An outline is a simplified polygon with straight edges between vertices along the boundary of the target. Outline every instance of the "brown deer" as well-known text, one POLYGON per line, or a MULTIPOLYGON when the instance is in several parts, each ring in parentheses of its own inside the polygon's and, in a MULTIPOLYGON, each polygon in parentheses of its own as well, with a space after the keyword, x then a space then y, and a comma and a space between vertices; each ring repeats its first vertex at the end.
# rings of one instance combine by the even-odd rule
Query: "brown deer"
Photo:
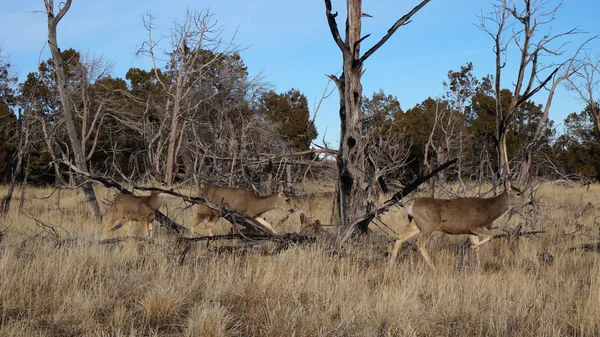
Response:
POLYGON ((431 268, 435 270, 433 262, 424 247, 433 232, 438 231, 453 235, 460 234, 469 234, 473 249, 477 249, 483 244, 491 240, 493 236, 489 229, 493 221, 498 218, 511 208, 524 206, 533 202, 520 191, 508 183, 504 192, 492 198, 481 198, 475 197, 452 199, 420 198, 415 199, 409 206, 408 210, 409 228, 397 237, 390 260, 390 267, 394 264, 403 242, 416 235, 421 234, 416 244, 421 254, 431 268), (483 235, 484 239, 480 242, 478 237, 483 235))
MULTIPOLYGON (((245 189, 211 185, 202 189, 201 194, 206 200, 216 204, 227 203, 234 209, 256 219, 257 220, 275 233, 276 232, 271 225, 259 216, 268 211, 276 208, 280 208, 293 213, 293 207, 290 199, 283 190, 283 186, 279 185, 278 191, 268 196, 260 196, 245 189)), ((192 232, 197 234, 199 225, 203 224, 202 228, 208 236, 213 236, 212 228, 221 216, 220 212, 198 203, 197 208, 197 214, 192 227, 192 232)))
MULTIPOLYGON (((106 231, 113 231, 118 229, 128 222, 135 221, 143 223, 145 230, 145 234, 150 237, 153 236, 154 231, 152 223, 154 221, 157 210, 161 207, 162 203, 161 192, 153 192, 147 196, 137 196, 129 194, 121 194, 116 197, 113 203, 112 210, 112 214, 110 222, 106 224, 106 231)), ((152 176, 154 186, 167 187, 168 191, 173 189, 164 182, 157 179, 152 176)), ((131 223, 128 227, 130 231, 131 223)))

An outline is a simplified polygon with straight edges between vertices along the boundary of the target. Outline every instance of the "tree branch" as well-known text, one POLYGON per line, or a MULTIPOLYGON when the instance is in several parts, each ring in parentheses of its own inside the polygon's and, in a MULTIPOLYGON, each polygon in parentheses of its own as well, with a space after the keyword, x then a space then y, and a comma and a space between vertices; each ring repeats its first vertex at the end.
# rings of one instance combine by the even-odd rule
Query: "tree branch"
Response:
POLYGON ((342 52, 343 54, 348 50, 348 46, 346 46, 341 38, 337 24, 335 19, 339 13, 332 13, 332 9, 331 0, 325 0, 326 12, 327 19, 330 30, 333 38, 336 43, 342 52))
POLYGON ((525 93, 517 102, 516 104, 517 108, 519 106, 533 96, 538 92, 553 78, 560 68, 561 67, 557 67, 551 74, 535 88, 530 92, 525 93))
MULTIPOLYGON (((389 29, 387 34, 375 45, 368 50, 359 60, 362 63, 369 57, 387 41, 395 32, 399 27, 410 23, 409 19, 431 0, 423 0, 420 4, 413 8, 410 12, 406 14, 402 17, 389 29)), ((330 0, 326 0, 327 3, 330 0)))
POLYGON ((64 7, 59 11, 58 15, 56 15, 54 23, 54 25, 57 25, 65 14, 66 14, 69 9, 71 5, 72 0, 67 0, 65 3, 64 7))

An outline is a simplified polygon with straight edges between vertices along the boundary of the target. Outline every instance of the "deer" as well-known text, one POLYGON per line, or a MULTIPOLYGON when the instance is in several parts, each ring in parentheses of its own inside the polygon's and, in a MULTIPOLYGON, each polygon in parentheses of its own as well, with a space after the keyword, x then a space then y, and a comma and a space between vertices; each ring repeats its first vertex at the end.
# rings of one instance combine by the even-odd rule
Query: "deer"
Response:
POLYGON ((476 250, 484 244, 493 239, 493 235, 490 231, 491 224, 507 211, 515 207, 521 207, 534 202, 527 197, 517 188, 507 183, 503 192, 495 197, 487 198, 472 197, 452 199, 443 199, 423 197, 414 199, 409 205, 408 210, 409 227, 396 238, 389 265, 393 266, 403 242, 419 234, 416 244, 421 254, 431 269, 436 270, 433 262, 425 249, 426 244, 432 234, 437 231, 452 235, 468 234, 472 244, 471 248, 476 250), (479 236, 484 236, 483 240, 479 242, 479 236))
MULTIPOLYGON (((201 191, 201 194, 206 200, 216 204, 227 203, 234 209, 253 218, 275 233, 277 233, 271 225, 265 220, 260 217, 265 212, 278 208, 284 209, 290 213, 294 211, 291 200, 283 190, 283 186, 279 185, 278 191, 268 196, 261 196, 242 188, 236 188, 212 185, 204 187, 201 191)), ((213 236, 212 228, 221 216, 221 213, 198 203, 196 217, 191 228, 193 233, 199 234, 198 230, 200 226, 205 232, 207 236, 213 236)))
MULTIPOLYGON (((119 194, 113 202, 111 219, 106 225, 106 231, 113 231, 122 227, 125 223, 130 222, 129 231, 131 227, 131 221, 136 221, 144 224, 145 232, 145 236, 152 237, 154 233, 153 223, 157 211, 161 206, 163 201, 160 195, 162 192, 153 192, 147 196, 137 196, 130 194, 119 194)), ((167 187, 168 191, 173 189, 163 181, 157 179, 152 175, 153 181, 153 186, 167 187)))

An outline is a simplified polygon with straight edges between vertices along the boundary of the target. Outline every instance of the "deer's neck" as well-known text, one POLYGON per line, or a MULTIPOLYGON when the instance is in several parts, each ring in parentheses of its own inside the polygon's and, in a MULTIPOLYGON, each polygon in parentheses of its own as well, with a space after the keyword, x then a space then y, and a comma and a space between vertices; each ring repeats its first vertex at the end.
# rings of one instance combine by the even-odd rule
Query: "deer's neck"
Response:
POLYGON ((159 209, 162 204, 162 199, 160 198, 160 194, 154 192, 150 194, 152 195, 147 196, 148 200, 147 204, 152 208, 155 209, 159 209))
POLYGON ((253 211, 251 216, 257 216, 274 208, 278 206, 276 203, 277 202, 278 194, 274 193, 268 196, 257 196, 257 199, 253 203, 253 205, 249 205, 249 210, 253 211))
POLYGON ((489 199, 490 215, 494 220, 499 217, 511 208, 508 203, 508 193, 504 192, 494 197, 489 199))

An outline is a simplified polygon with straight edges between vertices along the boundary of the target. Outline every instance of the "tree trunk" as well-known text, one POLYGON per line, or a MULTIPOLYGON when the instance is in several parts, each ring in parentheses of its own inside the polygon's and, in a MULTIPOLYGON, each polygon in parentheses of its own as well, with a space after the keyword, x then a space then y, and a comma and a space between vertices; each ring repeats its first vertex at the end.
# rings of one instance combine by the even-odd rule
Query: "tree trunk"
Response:
MULTIPOLYGON (((400 19, 390 28, 385 36, 362 56, 360 54, 360 46, 363 39, 367 37, 361 37, 362 0, 347 0, 347 13, 345 39, 342 40, 336 21, 337 12, 332 12, 331 0, 325 0, 326 14, 331 33, 343 56, 343 74, 339 77, 332 75, 328 75, 337 85, 340 97, 340 108, 339 112, 341 125, 340 136, 340 144, 337 157, 338 171, 338 183, 336 195, 336 206, 340 224, 344 229, 348 229, 364 212, 365 202, 363 189, 365 180, 365 150, 362 134, 363 115, 361 109, 362 90, 361 79, 364 61, 388 40, 399 27, 409 22, 410 18, 430 0, 423 1, 400 19)), ((368 222, 359 226, 362 231, 367 231, 368 222)))
POLYGON ((17 153, 17 162, 11 174, 11 180, 8 192, 7 193, 0 202, 0 214, 7 214, 9 210, 12 197, 17 180, 18 176, 21 174, 21 170, 23 159, 26 149, 28 141, 28 137, 27 126, 23 124, 23 116, 19 108, 18 125, 18 130, 17 153))
POLYGON ((502 131, 499 136, 499 140, 498 145, 499 176, 504 183, 508 178, 509 180, 511 175, 510 170, 508 156, 506 144, 506 131, 502 131))
MULTIPOLYGON (((80 171, 88 173, 88 170, 79 134, 77 132, 72 111, 71 101, 69 99, 67 91, 67 82, 63 66, 63 62, 60 51, 57 44, 56 29, 59 22, 69 9, 72 1, 67 0, 63 7, 56 16, 54 15, 53 0, 44 0, 48 19, 48 43, 56 73, 56 83, 59 91, 62 107, 62 112, 75 159, 75 164, 80 171)), ((83 184, 83 188, 87 202, 90 214, 98 223, 102 223, 102 217, 94 191, 91 182, 88 181, 83 184)), ((78 184, 84 181, 82 177, 78 175, 77 182, 78 184)))
POLYGON ((177 167, 177 161, 178 155, 177 146, 180 135, 181 136, 179 131, 180 125, 180 103, 177 96, 174 103, 173 116, 171 126, 166 162, 165 182, 168 184, 172 184, 174 181, 174 177, 176 173, 177 167))
POLYGON ((520 186, 524 186, 527 182, 530 176, 532 164, 533 152, 533 147, 531 147, 526 150, 524 162, 523 162, 520 173, 519 174, 518 185, 520 186))
POLYGON ((29 154, 27 158, 27 163, 25 168, 24 177, 21 186, 21 192, 19 206, 19 213, 22 213, 23 211, 25 196, 27 186, 27 182, 29 173, 29 169, 30 157, 29 154))
POLYGON ((362 0, 348 0, 348 15, 346 29, 345 43, 348 48, 343 57, 343 81, 338 82, 339 91, 343 94, 344 103, 339 110, 341 127, 339 152, 337 158, 338 165, 339 195, 339 214, 341 223, 344 228, 351 225, 364 211, 364 201, 362 188, 364 184, 365 161, 362 134, 362 113, 361 109, 362 87, 360 80, 362 73, 362 65, 358 58, 360 54, 360 47, 361 17, 362 0))
MULTIPOLYGON (((446 151, 443 146, 438 146, 436 153, 436 157, 437 165, 441 165, 441 164, 446 162, 446 151)), ((444 171, 440 171, 438 175, 438 179, 441 185, 444 185, 446 181, 445 173, 444 171)))

